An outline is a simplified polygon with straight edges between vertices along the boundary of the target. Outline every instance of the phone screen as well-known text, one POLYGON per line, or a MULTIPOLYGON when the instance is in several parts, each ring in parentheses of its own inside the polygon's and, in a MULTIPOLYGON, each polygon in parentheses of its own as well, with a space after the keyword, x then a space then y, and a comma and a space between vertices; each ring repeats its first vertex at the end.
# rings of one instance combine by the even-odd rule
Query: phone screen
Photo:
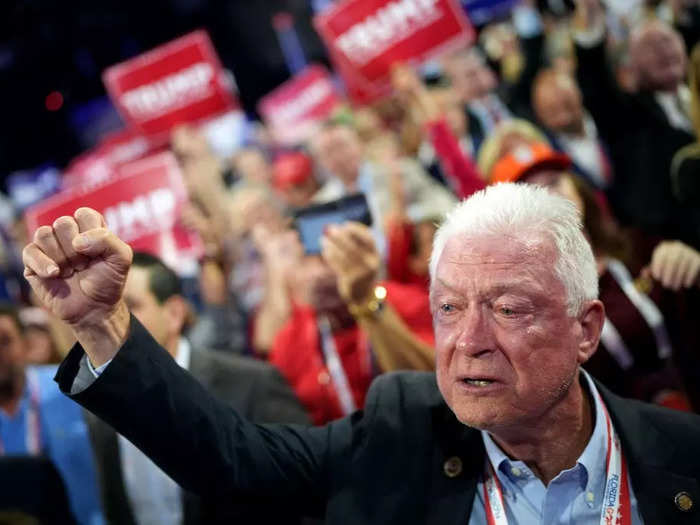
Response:
POLYGON ((339 224, 349 221, 359 222, 368 225, 372 224, 370 211, 365 196, 361 194, 357 194, 326 203, 305 208, 295 213, 295 224, 307 254, 318 254, 321 250, 320 241, 327 226, 331 224, 339 224))

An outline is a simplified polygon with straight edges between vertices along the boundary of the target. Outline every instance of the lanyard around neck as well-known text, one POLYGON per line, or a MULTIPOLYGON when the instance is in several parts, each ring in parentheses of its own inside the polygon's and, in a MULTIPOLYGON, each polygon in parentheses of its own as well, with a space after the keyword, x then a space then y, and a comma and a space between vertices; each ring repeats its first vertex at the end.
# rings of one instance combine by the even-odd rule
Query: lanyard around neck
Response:
POLYGON ((335 344, 329 320, 324 316, 319 316, 317 322, 321 337, 321 346, 327 368, 333 384, 338 395, 339 402, 344 415, 350 414, 357 410, 349 382, 335 344))
MULTIPOLYGON (((599 394, 596 392, 605 417, 607 441, 606 468, 606 481, 601 512, 600 525, 631 525, 631 506, 629 484, 626 463, 621 447, 619 438, 613 427, 609 414, 599 394)), ((487 460, 487 468, 484 479, 483 488, 483 493, 486 516, 488 525, 508 525, 502 488, 491 462, 487 460)))
MULTIPOLYGON (((663 360, 671 356, 672 350, 670 339, 665 324, 663 315, 652 299, 642 293, 637 289, 631 276, 624 264, 615 259, 609 259, 607 265, 608 270, 629 300, 636 308, 651 330, 654 336, 656 344, 658 359, 663 360)), ((606 323, 612 324, 609 319, 606 318, 606 323)), ((625 344, 621 337, 619 343, 625 344)))

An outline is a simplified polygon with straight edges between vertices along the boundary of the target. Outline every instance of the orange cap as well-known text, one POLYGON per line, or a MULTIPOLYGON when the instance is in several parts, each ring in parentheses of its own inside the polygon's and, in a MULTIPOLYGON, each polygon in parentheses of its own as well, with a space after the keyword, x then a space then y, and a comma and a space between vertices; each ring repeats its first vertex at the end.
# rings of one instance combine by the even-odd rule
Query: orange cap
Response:
POLYGON ((565 154, 557 152, 544 143, 534 143, 530 145, 520 145, 499 159, 491 170, 490 183, 495 184, 501 182, 516 182, 537 169, 568 169, 572 163, 570 158, 565 154))
POLYGON ((273 164, 273 183, 276 188, 280 190, 284 190, 290 187, 301 183, 307 180, 312 174, 312 163, 310 158, 302 152, 291 152, 282 154, 276 158, 273 164))

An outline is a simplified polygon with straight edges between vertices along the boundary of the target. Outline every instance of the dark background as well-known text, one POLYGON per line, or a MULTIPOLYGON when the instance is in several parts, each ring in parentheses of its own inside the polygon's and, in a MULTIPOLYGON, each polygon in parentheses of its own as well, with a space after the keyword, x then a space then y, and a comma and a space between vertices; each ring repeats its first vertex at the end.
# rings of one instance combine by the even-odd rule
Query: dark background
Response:
POLYGON ((105 106, 105 92, 100 76, 103 69, 197 28, 206 28, 210 33, 224 66, 232 70, 240 91, 239 96, 247 112, 253 113, 258 99, 290 76, 271 23, 274 13, 285 12, 292 14, 308 61, 325 61, 325 51, 311 24, 312 10, 309 0, 74 0, 0 0, 0 137, 0 183, 11 172, 50 162, 62 167, 85 147, 86 116, 91 103, 105 106), (64 101, 59 111, 48 111, 46 104, 46 96, 55 90, 62 94, 64 101))

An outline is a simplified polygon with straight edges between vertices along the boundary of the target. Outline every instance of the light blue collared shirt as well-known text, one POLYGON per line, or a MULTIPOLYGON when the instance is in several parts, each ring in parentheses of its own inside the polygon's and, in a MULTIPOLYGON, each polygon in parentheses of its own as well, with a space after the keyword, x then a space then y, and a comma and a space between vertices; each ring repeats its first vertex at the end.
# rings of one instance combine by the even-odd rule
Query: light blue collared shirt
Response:
MULTIPOLYGON (((589 442, 574 467, 560 472, 546 487, 524 462, 509 459, 486 431, 481 432, 488 459, 496 472, 502 488, 508 523, 524 525, 544 524, 551 525, 599 525, 606 482, 606 466, 607 438, 606 423, 600 399, 593 381, 585 371, 581 371, 594 403, 595 426, 589 442)), ((484 504, 483 481, 477 484, 477 490, 468 524, 479 525, 487 523, 484 504)), ((630 482, 630 494, 633 525, 639 525, 643 523, 632 487, 630 482)))

